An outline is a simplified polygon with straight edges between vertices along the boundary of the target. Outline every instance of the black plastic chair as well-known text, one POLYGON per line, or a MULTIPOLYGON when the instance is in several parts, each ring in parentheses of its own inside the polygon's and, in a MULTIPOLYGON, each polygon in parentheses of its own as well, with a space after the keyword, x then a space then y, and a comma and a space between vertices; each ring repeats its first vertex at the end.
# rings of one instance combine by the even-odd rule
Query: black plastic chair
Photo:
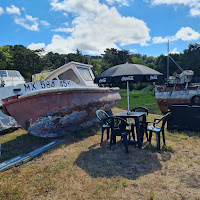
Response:
POLYGON ((165 136, 164 129, 165 125, 171 114, 171 112, 169 112, 161 118, 156 118, 155 117, 154 122, 146 122, 148 126, 149 123, 151 123, 153 124, 147 127, 147 131, 149 131, 149 141, 151 144, 152 133, 154 132, 156 134, 157 148, 159 151, 160 149, 160 132, 162 132, 163 144, 166 145, 165 140, 165 136), (162 120, 162 123, 161 127, 155 126, 157 124, 161 122, 162 120))
POLYGON ((130 133, 130 130, 126 130, 126 126, 130 125, 129 124, 127 121, 121 118, 117 117, 109 117, 105 119, 104 120, 104 124, 106 124, 110 125, 111 131, 110 147, 110 151, 111 149, 112 144, 116 144, 116 137, 120 135, 123 140, 123 142, 125 146, 125 152, 128 153, 128 144, 127 137, 130 133))
MULTIPOLYGON (((131 112, 145 112, 147 117, 149 113, 149 111, 146 107, 140 106, 138 107, 136 107, 131 110, 131 112)), ((147 128, 147 123, 144 123, 143 120, 143 119, 139 121, 140 123, 140 127, 143 128, 147 139, 147 141, 149 141, 148 137, 147 128)), ((134 135, 135 134, 134 131, 134 127, 132 127, 132 131, 134 135)), ((135 124, 131 125, 134 126, 134 125, 135 124)))
POLYGON ((96 113, 97 118, 102 122, 102 132, 101 141, 100 145, 101 145, 103 141, 104 131, 107 130, 107 141, 109 139, 109 135, 110 125, 106 123, 104 123, 104 118, 105 120, 108 116, 109 118, 109 114, 102 110, 97 110, 96 113))
POLYGON ((136 107, 131 110, 131 112, 145 112, 147 116, 148 115, 149 111, 146 107, 138 106, 140 107, 136 107))

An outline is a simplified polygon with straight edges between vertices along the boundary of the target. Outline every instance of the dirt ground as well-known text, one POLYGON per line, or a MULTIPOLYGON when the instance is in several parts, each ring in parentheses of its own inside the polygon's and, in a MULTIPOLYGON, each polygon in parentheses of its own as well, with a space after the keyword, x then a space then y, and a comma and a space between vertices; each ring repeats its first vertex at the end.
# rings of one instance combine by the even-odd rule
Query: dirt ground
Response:
MULTIPOLYGON (((62 144, 55 148, 43 154, 37 158, 21 166, 11 169, 0 174, 0 199, 66 199, 111 199, 115 200, 122 199, 133 199, 137 200, 141 199, 160 200, 181 200, 185 199, 200 200, 200 133, 175 133, 177 132, 170 133, 166 132, 166 139, 167 147, 159 152, 155 149, 155 136, 153 137, 152 148, 146 141, 145 137, 144 144, 142 149, 135 148, 133 145, 129 145, 129 154, 125 154, 124 145, 118 140, 117 144, 109 151, 109 142, 105 140, 102 146, 100 146, 101 130, 97 131, 93 130, 85 136, 72 134, 67 134, 62 144)), ((123 110, 115 108, 112 112, 119 112, 123 110)), ((150 115, 150 119, 154 119, 155 115, 150 115)), ((1 136, 1 140, 7 136, 1 136)))

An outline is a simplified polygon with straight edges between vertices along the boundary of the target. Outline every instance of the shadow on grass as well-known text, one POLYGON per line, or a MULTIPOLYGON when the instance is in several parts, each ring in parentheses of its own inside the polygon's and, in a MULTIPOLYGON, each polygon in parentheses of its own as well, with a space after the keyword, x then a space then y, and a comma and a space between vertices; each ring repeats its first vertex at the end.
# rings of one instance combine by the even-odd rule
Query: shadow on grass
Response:
POLYGON ((13 127, 11 128, 0 131, 0 136, 3 135, 11 133, 21 128, 17 127, 13 127))
MULTIPOLYGON (((15 137, 15 138, 1 144, 1 151, 2 155, 0 157, 0 162, 10 159, 21 154, 25 154, 30 152, 54 140, 52 139, 38 138, 27 133, 20 135, 15 137)), ((16 134, 14 133, 9 133, 12 134, 16 134)))
POLYGON ((2 162, 10 159, 21 154, 25 154, 37 149, 55 140, 56 139, 61 139, 64 141, 59 145, 52 148, 54 149, 59 148, 62 144, 68 145, 72 143, 77 142, 84 139, 85 138, 90 136, 96 134, 99 129, 99 126, 100 125, 96 124, 92 126, 91 127, 82 129, 75 132, 66 132, 66 135, 60 138, 42 138, 34 136, 28 133, 21 129, 16 131, 15 132, 4 135, 0 135, 0 139, 1 141, 3 136, 4 137, 6 141, 2 143, 1 147, 1 151, 2 155, 0 157, 0 163, 2 162))
MULTIPOLYGON (((125 178, 134 180, 141 176, 157 171, 162 169, 162 165, 159 160, 158 155, 156 152, 149 151, 149 150, 134 148, 134 146, 129 145, 129 154, 125 154, 125 150, 123 145, 121 142, 117 142, 116 146, 113 146, 112 150, 109 150, 108 143, 103 145, 101 148, 98 143, 95 148, 95 144, 91 146, 88 151, 82 152, 74 163, 76 165, 82 169, 91 176, 95 178, 98 177, 113 177, 120 176, 125 178)), ((161 153, 162 161, 166 161, 171 159, 171 153, 162 151, 161 153)))

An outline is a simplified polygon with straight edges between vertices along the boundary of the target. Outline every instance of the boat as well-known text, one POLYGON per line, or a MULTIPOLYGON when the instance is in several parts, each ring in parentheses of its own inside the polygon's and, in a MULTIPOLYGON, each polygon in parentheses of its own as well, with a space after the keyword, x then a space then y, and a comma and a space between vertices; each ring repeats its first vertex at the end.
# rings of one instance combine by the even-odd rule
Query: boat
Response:
POLYGON ((21 84, 25 83, 25 81, 23 77, 20 73, 19 71, 13 70, 0 70, 0 87, 15 86, 13 85, 21 84))
POLYGON ((165 85, 155 85, 154 89, 155 91, 155 95, 159 108, 164 115, 167 111, 170 105, 200 105, 200 83, 193 82, 192 79, 193 71, 191 70, 185 70, 177 77, 169 77, 169 83, 165 85))
MULTIPOLYGON (((2 102, 1 99, 2 99, 8 96, 7 95, 4 91, 5 90, 1 90, 3 88, 11 86, 14 86, 18 84, 22 84, 26 82, 25 81, 23 77, 20 73, 19 71, 13 70, 0 70, 0 103, 0 107, 2 106, 2 102)), ((4 131, 8 132, 15 129, 19 127, 19 126, 15 120, 11 117, 6 115, 0 110, 0 132, 4 131)))
MULTIPOLYGON (((154 85, 154 90, 156 99, 159 107, 162 113, 165 114, 169 108, 170 105, 200 105, 200 82, 198 78, 193 79, 194 72, 191 70, 183 70, 173 59, 169 54, 168 50, 167 74, 167 81, 165 84, 161 85, 154 85), (181 72, 181 74, 177 74, 176 76, 169 76, 169 59, 170 59, 174 62, 181 72)), ((168 48, 169 49, 169 43, 168 41, 168 48)))
POLYGON ((100 87, 93 82, 94 78, 91 65, 74 62, 70 62, 53 71, 41 81, 31 82, 3 88, 5 92, 8 96, 2 100, 3 112, 11 116, 26 130, 33 135, 41 137, 50 138, 63 136, 68 131, 72 131, 80 129, 84 127, 89 126, 96 122, 95 111, 99 109, 108 110, 120 101, 121 97, 118 92, 119 88, 100 87))

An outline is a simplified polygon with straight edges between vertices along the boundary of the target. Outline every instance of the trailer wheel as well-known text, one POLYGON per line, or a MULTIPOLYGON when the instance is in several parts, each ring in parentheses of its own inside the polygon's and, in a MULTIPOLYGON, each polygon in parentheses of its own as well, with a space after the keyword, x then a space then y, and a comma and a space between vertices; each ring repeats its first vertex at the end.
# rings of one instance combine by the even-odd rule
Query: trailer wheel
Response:
POLYGON ((192 97, 191 100, 191 105, 200 105, 200 96, 196 95, 192 97))

